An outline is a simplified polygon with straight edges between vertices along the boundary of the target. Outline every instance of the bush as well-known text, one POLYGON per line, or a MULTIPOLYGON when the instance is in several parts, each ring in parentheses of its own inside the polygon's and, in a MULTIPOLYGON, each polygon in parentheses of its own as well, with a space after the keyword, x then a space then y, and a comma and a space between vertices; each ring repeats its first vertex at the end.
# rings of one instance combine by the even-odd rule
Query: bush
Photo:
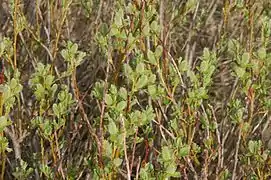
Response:
POLYGON ((2 60, 0 76, 1 89, 0 100, 0 139, 1 179, 189 179, 271 179, 271 115, 271 63, 270 42, 271 4, 265 0, 253 1, 201 1, 189 0, 185 2, 156 0, 136 1, 86 1, 82 0, 48 1, 22 1, 15 0, 1 2, 0 16, 1 27, 0 56, 2 60))

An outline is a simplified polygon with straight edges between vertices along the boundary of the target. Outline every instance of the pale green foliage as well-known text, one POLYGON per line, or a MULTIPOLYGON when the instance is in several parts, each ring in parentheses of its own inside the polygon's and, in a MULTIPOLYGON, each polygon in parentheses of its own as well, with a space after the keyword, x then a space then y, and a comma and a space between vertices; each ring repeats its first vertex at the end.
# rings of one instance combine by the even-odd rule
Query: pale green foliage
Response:
POLYGON ((243 0, 229 1, 162 1, 154 0, 118 1, 71 0, 27 5, 24 1, 11 0, 7 8, 1 4, 0 23, 6 37, 0 38, 0 57, 5 63, 5 82, 0 85, 2 96, 2 113, 0 117, 0 141, 1 167, 0 178, 31 179, 139 179, 147 180, 186 179, 271 179, 269 140, 264 138, 262 134, 268 132, 270 121, 271 97, 271 55, 270 51, 271 19, 270 3, 262 0, 253 3, 243 0), (20 155, 21 159, 13 158, 14 154, 20 155))
POLYGON ((15 172, 12 173, 14 177, 18 180, 24 180, 28 179, 30 174, 33 173, 33 168, 27 166, 29 165, 25 162, 26 161, 21 160, 20 163, 20 167, 16 167, 16 168, 15 172))
POLYGON ((78 67, 83 61, 83 59, 86 55, 86 53, 78 50, 78 45, 75 43, 70 42, 72 41, 68 41, 66 44, 66 49, 63 49, 61 52, 61 54, 66 62, 68 63, 68 68, 66 72, 64 72, 64 75, 70 75, 74 70, 75 72, 76 67, 78 67))

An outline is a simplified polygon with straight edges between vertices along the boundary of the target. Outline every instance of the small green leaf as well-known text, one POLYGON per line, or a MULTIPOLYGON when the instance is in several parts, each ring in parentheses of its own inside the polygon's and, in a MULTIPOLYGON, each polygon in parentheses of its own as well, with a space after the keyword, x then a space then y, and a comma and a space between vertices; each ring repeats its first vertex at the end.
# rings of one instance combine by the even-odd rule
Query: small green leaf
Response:
POLYGON ((60 113, 58 105, 54 103, 53 106, 53 110, 54 114, 58 117, 60 117, 60 113))
MULTIPOLYGON (((136 40, 136 39, 131 32, 130 34, 129 32, 128 39, 128 45, 130 46, 134 45, 134 43, 136 40)), ((131 47, 131 48, 132 48, 133 47, 131 47)))
POLYGON ((158 34, 160 32, 160 28, 158 22, 157 21, 153 21, 150 26, 152 31, 153 31, 153 32, 158 34))
POLYGON ((1 144, 0 148, 0 152, 3 152, 9 149, 8 145, 9 145, 8 139, 6 137, 2 136, 0 136, 0 146, 1 144))
POLYGON ((111 36, 116 36, 121 33, 119 31, 118 28, 114 27, 112 27, 110 31, 111 36))
POLYGON ((45 83, 44 81, 45 88, 50 89, 50 88, 52 85, 54 80, 54 76, 50 75, 49 75, 45 77, 45 83))
POLYGON ((118 134, 118 129, 114 121, 111 120, 108 125, 108 130, 110 134, 110 135, 114 135, 118 134))
POLYGON ((192 82, 192 84, 193 82, 195 86, 196 85, 198 81, 198 79, 196 75, 193 71, 188 71, 187 74, 190 78, 190 79, 192 82))
POLYGON ((106 156, 111 158, 112 154, 112 144, 110 143, 106 140, 104 140, 103 143, 105 151, 105 154, 106 156))
POLYGON ((118 111, 123 111, 125 108, 127 104, 127 102, 126 101, 122 101, 118 103, 116 108, 117 108, 118 111))
POLYGON ((122 163, 122 159, 118 158, 116 158, 113 160, 113 164, 117 167, 119 167, 122 163))
POLYGON ((236 75, 237 75, 237 78, 238 76, 241 80, 244 76, 246 71, 245 68, 239 67, 240 66, 235 66, 234 70, 236 75))
POLYGON ((188 155, 189 153, 190 148, 189 147, 188 145, 183 146, 185 147, 180 148, 179 152, 179 156, 184 157, 188 155))
POLYGON ((121 9, 119 9, 115 15, 114 22, 115 25, 119 28, 123 25, 122 21, 123 15, 123 10, 121 9))
POLYGON ((156 75, 155 74, 151 74, 148 79, 148 83, 151 84, 155 83, 156 79, 156 75))
POLYGON ((249 62, 249 57, 250 57, 249 53, 245 52, 244 54, 243 52, 241 64, 242 67, 246 67, 249 62))
POLYGON ((71 43, 70 54, 76 54, 78 49, 78 45, 75 43, 69 42, 71 43))
POLYGON ((148 22, 147 22, 143 24, 145 25, 144 26, 142 32, 143 36, 149 36, 150 32, 150 27, 148 22))
POLYGON ((113 104, 113 100, 111 96, 108 94, 106 94, 105 97, 105 101, 107 105, 111 106, 113 104))
POLYGON ((256 153, 260 152, 261 146, 261 141, 254 141, 250 140, 248 144, 248 148, 250 152, 250 153, 254 154, 258 154, 256 153))
POLYGON ((94 88, 94 90, 92 92, 93 96, 99 100, 101 100, 103 95, 104 86, 104 82, 96 82, 94 88))
POLYGON ((170 161, 172 159, 173 155, 173 153, 171 149, 167 146, 163 146, 162 149, 162 160, 165 162, 170 161))
POLYGON ((18 84, 16 79, 12 78, 10 82, 10 87, 11 89, 15 89, 17 85, 18 84))
POLYGON ((141 74, 144 72, 145 68, 145 67, 144 63, 139 63, 138 65, 137 63, 136 69, 136 73, 141 74))
POLYGON ((148 49, 147 55, 148 59, 151 64, 156 65, 157 63, 154 53, 150 50, 148 49))
POLYGON ((150 95, 151 96, 155 96, 157 91, 156 85, 149 85, 148 87, 148 91, 150 95))
POLYGON ((183 59, 182 61, 182 57, 179 58, 180 64, 179 65, 179 69, 181 72, 185 72, 189 69, 188 62, 185 60, 183 59))
POLYGON ((263 60, 264 59, 266 58, 266 49, 262 47, 257 51, 257 53, 259 58, 263 60))
POLYGON ((120 87, 119 93, 120 97, 124 100, 128 100, 127 99, 128 94, 126 89, 122 87, 121 89, 120 87))
POLYGON ((235 39, 230 39, 228 42, 228 50, 231 55, 235 55, 237 54, 235 53, 240 51, 240 43, 235 39))
POLYGON ((187 13, 191 11, 193 11, 196 6, 198 1, 196 0, 188 0, 186 3, 185 8, 187 13))
POLYGON ((123 30, 115 37, 122 39, 125 39, 126 41, 127 37, 126 32, 123 30))
POLYGON ((177 167, 175 163, 173 162, 169 164, 168 165, 166 169, 166 172, 169 177, 177 177, 175 178, 180 177, 180 172, 175 171, 177 170, 177 167))
POLYGON ((148 81, 148 77, 146 75, 142 75, 139 79, 136 84, 136 88, 139 89, 140 89, 147 85, 148 81))
POLYGON ((132 79, 132 76, 131 78, 133 71, 130 65, 128 64, 124 64, 124 71, 126 76, 130 79, 132 79))
POLYGON ((211 53, 210 52, 208 48, 204 48, 203 53, 203 59, 207 61, 210 60, 211 53))
POLYGON ((118 94, 118 91, 116 86, 112 84, 110 87, 110 90, 109 90, 111 94, 116 95, 118 94))
POLYGON ((160 45, 156 47, 155 52, 155 56, 158 60, 162 55, 163 51, 163 47, 160 45))
POLYGON ((0 131, 1 133, 4 129, 6 127, 12 124, 11 121, 8 120, 6 116, 1 116, 0 119, 0 131))
POLYGON ((44 88, 41 84, 37 84, 36 87, 35 95, 38 100, 44 99, 46 92, 44 88))

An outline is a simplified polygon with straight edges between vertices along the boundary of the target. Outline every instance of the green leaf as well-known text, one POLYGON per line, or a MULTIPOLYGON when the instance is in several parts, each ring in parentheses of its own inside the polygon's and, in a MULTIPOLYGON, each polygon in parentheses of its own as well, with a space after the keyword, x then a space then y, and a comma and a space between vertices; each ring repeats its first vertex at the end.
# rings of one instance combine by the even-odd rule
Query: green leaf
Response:
POLYGON ((189 146, 187 145, 186 145, 179 150, 179 155, 180 157, 184 157, 188 155, 190 150, 189 146))
POLYGON ((65 61, 69 62, 70 60, 69 54, 67 49, 63 49, 61 52, 61 54, 65 61))
POLYGON ((177 170, 177 167, 175 163, 173 162, 169 164, 168 165, 166 169, 166 172, 169 177, 180 177, 180 172, 175 171, 177 170))
POLYGON ((125 39, 126 41, 127 37, 125 30, 122 30, 116 37, 121 39, 125 39))
POLYGON ((114 27, 112 27, 110 31, 111 36, 116 36, 121 33, 119 31, 118 28, 114 27))
POLYGON ((210 61, 210 58, 211 54, 208 48, 204 48, 203 53, 203 59, 206 61, 210 61))
POLYGON ((50 88, 52 85, 54 80, 54 76, 50 75, 49 75, 45 77, 45 83, 44 81, 45 88, 50 89, 50 88))
POLYGON ((248 148, 251 153, 254 154, 258 154, 256 153, 260 152, 261 146, 261 141, 254 141, 250 140, 248 144, 248 148))
POLYGON ((160 45, 158 45, 155 50, 155 56, 158 60, 162 55, 163 51, 163 47, 160 45))
POLYGON ((35 94, 35 95, 38 100, 44 99, 44 98, 46 94, 46 92, 44 88, 41 84, 37 84, 36 86, 36 90, 34 94, 35 94))
POLYGON ((106 156, 111 158, 112 154, 112 144, 110 143, 106 140, 104 140, 103 143, 105 151, 105 154, 106 156))
POLYGON ((157 63, 154 53, 150 50, 148 49, 147 55, 148 59, 151 64, 156 65, 157 63))
POLYGON ((126 12, 129 14, 133 14, 136 10, 135 6, 130 2, 129 2, 126 8, 126 12))
POLYGON ((108 125, 108 130, 111 136, 112 135, 117 135, 118 133, 118 129, 114 121, 112 120, 111 120, 108 125))
POLYGON ((167 146, 163 146, 162 149, 162 158, 163 162, 166 162, 171 160, 173 155, 173 151, 167 146))
POLYGON ((231 55, 235 55, 237 54, 235 53, 240 51, 240 44, 237 40, 233 39, 230 39, 228 43, 228 50, 231 55))
POLYGON ((137 63, 136 69, 136 73, 141 74, 144 72, 145 68, 145 64, 143 63, 139 63, 138 65, 137 63))
POLYGON ((121 89, 120 87, 119 93, 120 97, 124 100, 128 100, 127 99, 128 94, 126 89, 122 87, 121 89))
POLYGON ((116 86, 112 84, 110 87, 110 90, 109 90, 111 94, 116 95, 118 94, 118 91, 116 86))
POLYGON ((54 103, 53 106, 53 111, 55 115, 59 118, 60 117, 60 113, 58 105, 54 103))
POLYGON ((128 44, 131 48, 135 46, 131 46, 133 45, 134 45, 134 44, 136 40, 136 39, 131 32, 130 34, 129 32, 128 39, 128 44))
POLYGON ((136 88, 139 89, 140 89, 147 85, 148 81, 148 77, 146 75, 142 75, 139 79, 136 84, 136 88))
POLYGON ((6 116, 1 116, 0 119, 0 131, 1 133, 4 129, 6 127, 12 124, 12 122, 8 120, 6 116))
POLYGON ((3 136, 0 136, 0 152, 5 152, 3 151, 9 150, 9 146, 8 148, 9 143, 7 138, 3 136))
POLYGON ((133 70, 132 69, 130 65, 128 64, 124 64, 124 72, 126 76, 130 79, 132 79, 133 70))
POLYGON ((241 64, 242 67, 246 67, 249 62, 250 55, 248 54, 250 53, 245 52, 244 54, 243 52, 241 64))
POLYGON ((153 21, 150 26, 152 31, 153 31, 153 32, 158 34, 160 31, 160 27, 157 21, 153 21))
POLYGON ((105 97, 105 101, 107 105, 111 106, 113 104, 113 100, 111 96, 108 94, 106 94, 105 97))
POLYGON ((258 56, 261 60, 265 59, 267 54, 266 53, 266 48, 261 47, 257 52, 258 56))
POLYGON ((237 74, 237 78, 238 76, 241 80, 244 76, 246 71, 245 68, 237 66, 236 65, 234 69, 236 76, 237 74))
POLYGON ((93 96, 99 100, 101 100, 103 96, 104 84, 104 82, 96 82, 94 88, 94 90, 92 92, 93 96))
POLYGON ((121 9, 119 9, 115 15, 114 20, 114 24, 119 28, 123 25, 122 21, 123 15, 123 10, 121 9))
POLYGON ((151 74, 148 79, 148 83, 151 84, 155 83, 156 79, 156 75, 155 74, 151 74))
POLYGON ((113 164, 117 167, 119 167, 122 163, 123 160, 119 158, 115 158, 113 161, 113 164))
POLYGON ((17 84, 18 84, 16 79, 12 78, 10 82, 10 87, 12 90, 16 88, 17 84))
POLYGON ((150 32, 150 27, 148 22, 144 23, 144 26, 142 32, 143 36, 146 36, 144 37, 149 36, 150 32))
POLYGON ((75 43, 69 42, 71 43, 70 54, 74 55, 75 54, 77 53, 78 49, 78 45, 75 43))
POLYGON ((148 91, 150 95, 151 97, 152 95, 152 97, 156 95, 157 90, 156 85, 149 85, 148 87, 148 91))
POLYGON ((125 108, 127 104, 127 102, 126 101, 122 101, 118 103, 116 109, 119 111, 123 111, 125 108))
POLYGON ((204 73, 205 72, 207 71, 209 65, 207 61, 203 61, 200 66, 200 72, 204 73))
POLYGON ((194 86, 195 85, 198 83, 198 79, 196 75, 193 71, 188 71, 187 74, 192 82, 194 86))
POLYGON ((188 0, 186 3, 185 8, 187 13, 194 10, 194 7, 195 9, 198 1, 196 0, 188 0))
POLYGON ((201 86, 198 90, 197 88, 197 94, 198 92, 197 96, 201 98, 207 98, 208 97, 206 88, 202 87, 201 86))
POLYGON ((183 58, 183 61, 181 56, 179 59, 180 63, 179 66, 179 70, 182 72, 186 72, 189 68, 188 62, 185 60, 183 58))

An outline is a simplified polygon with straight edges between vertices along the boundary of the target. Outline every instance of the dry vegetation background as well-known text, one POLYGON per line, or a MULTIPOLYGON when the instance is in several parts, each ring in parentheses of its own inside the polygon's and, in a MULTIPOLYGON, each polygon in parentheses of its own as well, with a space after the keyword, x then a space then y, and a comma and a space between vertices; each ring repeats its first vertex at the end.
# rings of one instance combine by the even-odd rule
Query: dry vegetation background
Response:
POLYGON ((5 67, 5 81, 3 85, 1 98, 0 145, 0 179, 166 179, 271 179, 271 113, 271 51, 270 47, 271 5, 270 0, 137 0, 133 1, 115 0, 0 0, 0 55, 5 67))

